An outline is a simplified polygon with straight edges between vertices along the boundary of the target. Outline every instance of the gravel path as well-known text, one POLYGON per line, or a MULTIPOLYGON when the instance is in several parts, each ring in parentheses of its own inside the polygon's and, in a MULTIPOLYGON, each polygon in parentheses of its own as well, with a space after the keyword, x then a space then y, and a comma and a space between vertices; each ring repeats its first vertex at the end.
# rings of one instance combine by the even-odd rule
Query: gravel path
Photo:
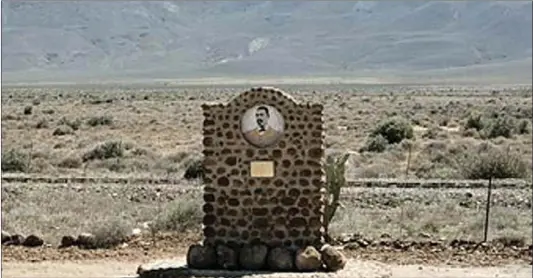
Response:
MULTIPOLYGON (((345 269, 335 274, 316 273, 300 274, 295 276, 300 277, 356 277, 375 278, 438 277, 473 277, 524 278, 533 276, 531 265, 513 265, 502 267, 490 267, 486 268, 472 267, 463 268, 457 267, 435 266, 405 265, 391 265, 370 261, 351 260, 347 265, 345 269)), ((136 277, 136 271, 138 266, 144 262, 135 262, 131 261, 127 262, 113 261, 105 260, 107 261, 85 261, 81 262, 69 261, 48 261, 36 263, 6 262, 2 262, 2 277, 8 277, 97 277, 136 277)), ((169 261, 173 263, 184 264, 184 258, 177 258, 169 261)), ((262 277, 282 277, 278 274, 269 274, 262 277)), ((252 277, 261 277, 255 275, 252 277)))

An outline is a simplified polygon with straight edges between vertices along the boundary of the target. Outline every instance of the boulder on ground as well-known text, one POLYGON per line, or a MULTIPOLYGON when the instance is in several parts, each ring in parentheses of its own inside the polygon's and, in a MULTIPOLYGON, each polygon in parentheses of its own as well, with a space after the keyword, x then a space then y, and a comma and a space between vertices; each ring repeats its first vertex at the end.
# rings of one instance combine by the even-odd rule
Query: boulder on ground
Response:
POLYGON ((216 253, 215 248, 209 246, 205 246, 201 244, 194 244, 189 247, 187 254, 187 263, 188 267, 195 269, 211 269, 216 267, 217 261, 216 253))
POLYGON ((89 233, 83 233, 79 235, 76 241, 78 245, 78 246, 86 248, 93 248, 96 244, 96 238, 93 234, 89 233))
POLYGON ((277 247, 272 249, 269 253, 267 257, 267 264, 269 270, 278 271, 290 271, 294 269, 294 261, 293 252, 287 248, 281 247, 277 247))
POLYGON ((265 265, 267 257, 268 251, 268 246, 261 244, 256 244, 252 245, 246 245, 242 247, 239 253, 239 260, 241 268, 248 270, 257 270, 262 269, 265 265))
POLYGON ((1 232, 1 243, 3 244, 7 242, 11 239, 11 235, 7 232, 3 230, 1 232))
POLYGON ((131 233, 130 237, 133 238, 140 237, 142 234, 142 230, 139 228, 134 228, 131 232, 131 233))
POLYGON ((312 246, 308 246, 300 249, 296 252, 295 264, 296 268, 300 271, 314 271, 318 270, 322 267, 321 254, 312 246))
POLYGON ((321 248, 321 252, 322 260, 328 271, 337 271, 343 269, 347 262, 347 260, 344 254, 339 250, 330 245, 326 244, 321 248))
POLYGON ((62 237, 61 242, 59 247, 62 248, 67 248, 72 246, 76 246, 78 243, 75 237, 73 236, 67 235, 62 237))
POLYGON ((25 237, 19 234, 14 234, 13 236, 12 234, 8 241, 4 244, 7 246, 12 245, 21 245, 23 241, 24 243, 25 237))
POLYGON ((37 236, 32 234, 25 238, 23 242, 21 244, 26 247, 38 247, 43 245, 44 244, 44 240, 41 238, 37 236))
POLYGON ((239 258, 238 254, 236 250, 229 247, 230 246, 222 245, 223 244, 216 246, 217 265, 224 269, 233 270, 238 269, 239 265, 238 264, 239 258))

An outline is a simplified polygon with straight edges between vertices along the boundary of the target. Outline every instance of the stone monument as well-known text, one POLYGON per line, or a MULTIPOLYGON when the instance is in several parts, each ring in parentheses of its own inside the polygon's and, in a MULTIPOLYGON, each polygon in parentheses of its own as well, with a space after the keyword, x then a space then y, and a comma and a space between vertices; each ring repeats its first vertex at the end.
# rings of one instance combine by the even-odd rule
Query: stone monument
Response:
POLYGON ((319 104, 301 104, 285 93, 275 88, 259 87, 242 93, 226 104, 202 105, 204 120, 203 124, 204 168, 203 243, 190 246, 187 256, 188 268, 195 269, 261 270, 295 271, 338 270, 344 266, 346 260, 340 252, 325 243, 324 215, 325 205, 325 191, 323 106, 319 104))

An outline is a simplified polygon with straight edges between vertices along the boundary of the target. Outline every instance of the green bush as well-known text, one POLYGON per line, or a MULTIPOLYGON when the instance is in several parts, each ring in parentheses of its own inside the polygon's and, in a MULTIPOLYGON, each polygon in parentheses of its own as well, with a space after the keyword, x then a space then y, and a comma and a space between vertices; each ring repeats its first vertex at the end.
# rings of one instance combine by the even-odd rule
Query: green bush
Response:
POLYGON ((91 150, 85 153, 82 158, 84 162, 92 160, 99 159, 119 158, 124 156, 124 147, 121 141, 107 141, 96 146, 91 150))
POLYGON ((389 144, 393 144, 398 143, 405 139, 412 139, 414 136, 414 132, 412 127, 408 121, 402 118, 398 117, 392 118, 379 123, 377 127, 371 132, 371 137, 376 137, 374 136, 380 135, 386 139, 389 144))
POLYGON ((359 151, 363 152, 365 151, 372 152, 381 152, 385 151, 388 145, 388 141, 382 135, 378 134, 379 135, 375 136, 368 137, 364 147, 359 151))
POLYGON ((191 196, 186 196, 169 204, 162 214, 158 215, 151 225, 152 232, 166 231, 181 232, 200 228, 202 222, 203 216, 201 197, 199 194, 191 194, 191 196))
POLYGON ((61 125, 54 130, 52 134, 54 136, 61 136, 74 134, 74 130, 70 127, 65 125, 61 125))
POLYGON ((488 144, 482 144, 481 146, 464 155, 460 164, 462 167, 464 177, 468 179, 488 179, 491 177, 495 179, 516 178, 527 178, 528 168, 526 163, 520 156, 520 154, 506 151, 488 144))
POLYGON ((205 176, 205 169, 203 165, 203 159, 201 158, 195 158, 197 159, 192 159, 186 162, 185 165, 185 169, 184 178, 188 180, 195 179, 203 179, 205 176))
POLYGON ((531 121, 523 119, 519 122, 517 128, 517 132, 520 134, 529 134, 531 132, 529 122, 531 121))
POLYGON ((482 118, 482 114, 477 112, 471 112, 468 116, 464 125, 464 129, 466 130, 470 129, 474 129, 478 131, 481 131, 484 127, 483 119, 482 118))
POLYGON ((45 119, 41 119, 36 123, 35 128, 39 129, 48 128, 49 126, 49 124, 47 120, 45 119))
POLYGON ((59 167, 64 168, 69 168, 73 169, 78 168, 82 166, 82 161, 80 157, 76 156, 68 156, 61 160, 58 164, 59 167))
POLYGON ((512 136, 516 123, 515 125, 514 119, 508 116, 500 116, 490 121, 486 128, 486 136, 489 138, 496 138, 501 136, 506 138, 510 138, 512 136))
POLYGON ((108 222, 99 222, 91 229, 91 233, 94 235, 94 239, 93 246, 85 246, 91 248, 110 248, 115 247, 127 241, 131 233, 132 229, 129 224, 122 220, 115 219, 115 220, 108 222))
POLYGON ((58 121, 58 125, 64 125, 68 126, 73 129, 71 130, 77 131, 81 125, 81 120, 79 119, 78 118, 72 121, 67 119, 64 117, 58 121))
POLYGON ((113 122, 113 118, 110 116, 93 116, 95 117, 91 117, 87 122, 87 125, 94 127, 97 126, 102 125, 100 126, 107 125, 111 125, 113 122))
POLYGON ((31 115, 32 113, 33 107, 31 106, 28 106, 24 107, 24 109, 23 114, 26 115, 31 115))
POLYGON ((1 167, 2 171, 7 172, 27 172, 28 168, 28 155, 15 149, 9 149, 2 152, 2 156, 1 167))

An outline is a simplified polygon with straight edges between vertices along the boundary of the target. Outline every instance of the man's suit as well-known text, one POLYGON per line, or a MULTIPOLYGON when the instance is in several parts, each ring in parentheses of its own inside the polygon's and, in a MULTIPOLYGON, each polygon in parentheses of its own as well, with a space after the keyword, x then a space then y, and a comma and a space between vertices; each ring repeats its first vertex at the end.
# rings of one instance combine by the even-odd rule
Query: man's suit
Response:
POLYGON ((278 137, 281 133, 281 132, 267 126, 266 130, 261 132, 259 128, 249 131, 245 133, 245 138, 251 143, 257 146, 262 147, 272 144, 278 137))

